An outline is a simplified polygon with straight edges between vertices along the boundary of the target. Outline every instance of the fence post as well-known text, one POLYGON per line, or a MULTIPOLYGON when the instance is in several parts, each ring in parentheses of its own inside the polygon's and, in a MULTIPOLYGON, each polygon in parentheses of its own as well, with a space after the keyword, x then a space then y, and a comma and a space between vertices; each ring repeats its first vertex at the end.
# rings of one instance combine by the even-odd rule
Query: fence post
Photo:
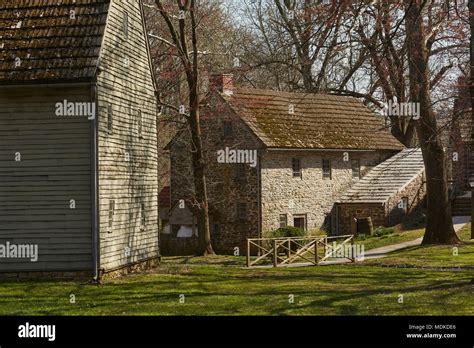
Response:
POLYGON ((318 246, 319 240, 316 239, 315 244, 315 248, 314 253, 315 251, 315 264, 317 265, 319 264, 318 257, 318 246))
POLYGON ((324 256, 326 256, 327 252, 327 236, 328 235, 324 236, 324 256))
POLYGON ((352 262, 355 262, 356 261, 355 250, 355 240, 354 235, 352 235, 351 242, 351 246, 352 262))
POLYGON ((250 241, 247 237, 247 267, 250 267, 250 241))
POLYGON ((288 247, 287 254, 288 256, 286 257, 290 258, 291 256, 291 239, 288 239, 288 244, 287 248, 288 247))
POLYGON ((277 260, 278 255, 277 250, 277 240, 274 239, 273 242, 273 266, 276 267, 277 267, 278 263, 278 258, 277 260))

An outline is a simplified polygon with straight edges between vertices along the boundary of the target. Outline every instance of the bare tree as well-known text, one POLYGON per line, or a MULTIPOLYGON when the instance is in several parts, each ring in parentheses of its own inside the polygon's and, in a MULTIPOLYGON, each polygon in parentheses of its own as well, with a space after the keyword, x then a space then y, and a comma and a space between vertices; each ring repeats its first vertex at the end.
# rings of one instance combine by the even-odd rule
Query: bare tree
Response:
POLYGON ((426 1, 420 0, 404 0, 405 12, 405 23, 407 34, 407 52, 409 60, 410 84, 411 101, 420 103, 420 119, 414 122, 421 147, 425 166, 427 191, 427 225, 422 244, 449 244, 458 243, 459 239, 454 231, 451 218, 451 206, 448 192, 447 173, 444 152, 439 133, 435 114, 433 108, 430 93, 429 55, 433 36, 427 36, 423 26, 422 11, 426 1))
POLYGON ((187 89, 187 96, 190 113, 185 115, 178 107, 160 100, 162 105, 183 115, 185 121, 189 127, 192 147, 191 155, 192 159, 192 170, 198 217, 199 249, 199 253, 203 255, 214 254, 211 242, 209 222, 209 209, 205 170, 206 162, 204 157, 199 113, 200 95, 199 84, 200 80, 199 69, 199 54, 197 29, 198 25, 196 0, 176 0, 174 7, 171 0, 154 0, 159 12, 167 26, 171 39, 168 43, 172 48, 172 56, 178 60, 183 68, 187 89), (177 26, 175 18, 177 12, 177 26))
MULTIPOLYGON (((469 14, 470 31, 471 35, 470 40, 470 84, 469 91, 470 89, 471 109, 471 149, 474 148, 474 0, 469 0, 468 4, 469 14)), ((474 239, 474 223, 471 226, 471 239, 474 239)))

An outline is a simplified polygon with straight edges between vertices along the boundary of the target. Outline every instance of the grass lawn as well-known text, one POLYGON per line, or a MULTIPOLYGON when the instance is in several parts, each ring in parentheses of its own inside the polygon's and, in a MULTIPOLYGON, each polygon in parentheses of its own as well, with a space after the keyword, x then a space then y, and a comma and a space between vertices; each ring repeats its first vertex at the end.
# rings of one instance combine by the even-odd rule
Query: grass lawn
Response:
POLYGON ((442 271, 415 269, 389 268, 377 266, 346 265, 274 269, 270 268, 244 269, 242 257, 217 257, 206 258, 166 258, 160 267, 152 272, 108 281, 101 285, 62 281, 0 282, 0 315, 474 315, 474 271, 442 271), (76 303, 70 304, 70 294, 75 294, 76 303), (180 293, 185 296, 183 304, 179 300, 180 293), (403 295, 403 303, 399 303, 399 295, 403 295), (294 303, 289 303, 290 296, 294 296, 294 303))
POLYGON ((401 243, 409 241, 414 240, 424 235, 425 230, 423 227, 422 229, 410 230, 408 231, 396 232, 392 234, 386 235, 379 237, 370 237, 366 239, 362 240, 356 238, 356 242, 359 244, 364 245, 365 250, 368 250, 386 246, 388 245, 401 243))
MULTIPOLYGON (((158 268, 145 274, 135 275, 107 281, 100 285, 91 284, 75 281, 37 281, 21 282, 9 281, 0 283, 0 315, 474 315, 474 270, 440 270, 417 268, 403 268, 383 267, 379 264, 453 267, 474 265, 474 243, 470 242, 458 247, 458 256, 454 256, 452 246, 415 247, 391 253, 388 257, 377 260, 368 260, 363 263, 323 266, 284 268, 244 268, 244 257, 218 256, 205 258, 187 257, 166 257, 158 268), (71 295, 75 295, 75 303, 70 303, 71 295), (184 295, 184 303, 180 303, 180 295, 184 295), (403 294, 403 304, 399 301, 403 294), (294 297, 294 303, 288 301, 294 297)), ((470 224, 458 233, 464 241, 470 237, 470 224)), ((409 231, 414 235, 419 232, 409 231)))
POLYGON ((474 241, 470 241, 470 236, 471 222, 458 231, 458 235, 463 242, 463 244, 455 247, 451 246, 417 246, 406 248, 402 250, 390 253, 387 257, 380 259, 369 260, 363 263, 366 264, 401 265, 410 265, 424 267, 472 267, 474 270, 474 241))

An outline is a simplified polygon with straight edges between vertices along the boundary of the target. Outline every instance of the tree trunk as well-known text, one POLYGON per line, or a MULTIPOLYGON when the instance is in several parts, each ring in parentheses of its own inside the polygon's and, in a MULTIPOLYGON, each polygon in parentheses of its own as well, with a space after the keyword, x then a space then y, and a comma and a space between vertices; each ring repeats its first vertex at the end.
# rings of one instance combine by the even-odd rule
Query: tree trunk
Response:
MULTIPOLYGON (((468 5, 469 12, 470 18, 470 28, 471 32, 470 45, 470 84, 469 91, 470 89, 471 109, 471 144, 470 148, 472 152, 474 149, 474 0, 469 0, 468 5)), ((474 239, 474 222, 472 222, 471 227, 471 239, 474 239)), ((474 205, 473 201, 470 203, 474 205)), ((474 200, 474 197, 471 199, 474 200)))
POLYGON ((197 83, 198 79, 195 75, 192 79, 188 79, 190 90, 190 113, 189 124, 191 129, 192 147, 192 153, 193 175, 196 199, 199 205, 198 210, 198 227, 199 249, 198 254, 204 256, 215 254, 214 253, 211 242, 209 216, 208 195, 207 191, 205 167, 205 162, 202 143, 199 108, 199 99, 197 87, 197 83))
POLYGON ((416 135, 416 131, 413 122, 409 122, 405 131, 404 131, 399 127, 397 123, 392 124, 391 131, 392 135, 405 146, 408 148, 418 147, 418 143, 416 135))
POLYGON ((420 119, 414 122, 421 147, 426 171, 427 205, 427 225, 422 244, 452 244, 460 242, 453 228, 451 212, 451 206, 448 192, 447 173, 444 153, 430 96, 429 85, 428 49, 425 43, 426 39, 422 26, 421 9, 422 0, 405 0, 406 18, 406 27, 408 47, 409 69, 411 102, 420 102, 420 119))

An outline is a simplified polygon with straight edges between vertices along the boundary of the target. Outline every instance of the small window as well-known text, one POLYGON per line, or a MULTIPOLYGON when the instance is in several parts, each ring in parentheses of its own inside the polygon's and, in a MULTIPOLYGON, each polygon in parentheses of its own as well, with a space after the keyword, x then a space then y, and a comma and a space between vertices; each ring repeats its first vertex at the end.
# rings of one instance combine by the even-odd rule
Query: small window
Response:
POLYGON ((233 130, 232 123, 230 122, 226 121, 223 124, 224 137, 228 137, 232 136, 233 130))
POLYGON ((300 177, 302 176, 301 169, 301 160, 298 158, 293 158, 292 161, 292 163, 293 177, 300 177))
POLYGON ((220 232, 220 228, 219 224, 213 224, 212 235, 214 237, 218 236, 220 232))
POLYGON ((107 231, 108 233, 112 233, 114 219, 115 207, 115 202, 114 200, 110 200, 109 203, 108 222, 108 227, 107 231))
POLYGON ((129 35, 129 22, 128 13, 126 12, 124 12, 123 17, 123 29, 122 27, 124 38, 127 39, 128 39, 129 35))
POLYGON ((107 125, 108 133, 111 134, 113 133, 113 112, 112 105, 110 104, 108 104, 107 109, 107 125))
POLYGON ((359 179, 360 177, 360 160, 358 159, 353 159, 351 160, 352 174, 352 178, 355 179, 359 179))
POLYGON ((287 214, 280 214, 279 220, 280 220, 279 224, 281 229, 281 227, 286 227, 288 224, 287 214))
POLYGON ((245 172, 246 166, 245 168, 245 163, 237 163, 235 169, 235 179, 237 180, 241 180, 245 178, 245 172))
POLYGON ((143 203, 141 203, 140 212, 141 212, 140 215, 141 219, 140 222, 140 226, 141 230, 145 230, 146 222, 146 217, 145 204, 143 203))
POLYGON ((143 136, 143 118, 141 110, 138 110, 137 115, 137 116, 138 134, 141 139, 143 136))
POLYGON ((246 220, 247 218, 247 204, 245 203, 238 203, 237 206, 237 218, 240 220, 246 220))
POLYGON ((322 160, 322 164, 323 178, 326 179, 331 179, 331 163, 329 159, 324 159, 322 160))
POLYGON ((303 229, 305 231, 307 230, 306 221, 306 215, 295 215, 293 218, 293 226, 299 228, 303 229))

